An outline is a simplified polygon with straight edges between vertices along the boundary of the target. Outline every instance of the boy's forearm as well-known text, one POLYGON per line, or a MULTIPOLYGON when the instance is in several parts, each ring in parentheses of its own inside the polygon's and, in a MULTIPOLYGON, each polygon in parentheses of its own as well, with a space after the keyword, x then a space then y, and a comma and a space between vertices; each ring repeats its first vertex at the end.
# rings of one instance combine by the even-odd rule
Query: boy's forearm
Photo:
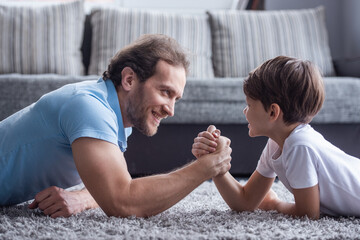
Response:
POLYGON ((256 170, 249 179, 247 183, 243 186, 234 178, 233 178, 229 172, 221 176, 214 177, 213 179, 220 193, 230 208, 236 211, 252 211, 258 208, 264 197, 269 190, 271 186, 274 179, 272 178, 266 178, 260 175, 256 170))
POLYGON ((230 208, 233 210, 238 211, 243 211, 248 210, 248 205, 244 199, 244 195, 243 188, 237 180, 233 178, 229 172, 228 172, 223 175, 213 177, 213 180, 216 186, 222 197, 230 208))
POLYGON ((297 209, 296 203, 292 203, 279 201, 278 203, 274 204, 273 209, 281 213, 295 217, 301 217, 306 216, 310 218, 311 219, 318 219, 319 217, 319 212, 311 213, 302 212, 297 209))

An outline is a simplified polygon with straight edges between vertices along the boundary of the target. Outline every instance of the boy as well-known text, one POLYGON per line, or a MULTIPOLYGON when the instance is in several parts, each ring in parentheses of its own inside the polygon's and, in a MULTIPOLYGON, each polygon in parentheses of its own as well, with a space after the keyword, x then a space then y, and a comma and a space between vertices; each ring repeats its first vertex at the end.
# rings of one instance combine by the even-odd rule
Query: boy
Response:
MULTIPOLYGON (((269 139, 261 156, 256 169, 246 184, 242 186, 228 172, 221 176, 214 177, 213 179, 220 193, 231 209, 238 211, 251 211, 257 208, 276 211, 293 216, 307 216, 313 219, 319 218, 320 213, 335 216, 360 216, 360 160, 345 153, 324 139, 322 135, 314 130, 309 124, 312 119, 320 110, 324 101, 324 87, 321 75, 316 66, 308 61, 280 56, 266 62, 249 74, 243 85, 247 103, 244 113, 248 122, 249 133, 250 137, 267 136, 269 139), (269 190, 276 176, 294 196, 295 203, 288 203, 280 201, 274 192, 269 190)), ((197 157, 214 150, 216 146, 217 135, 209 133, 216 129, 210 127, 207 132, 201 132, 194 141, 192 152, 197 157)))

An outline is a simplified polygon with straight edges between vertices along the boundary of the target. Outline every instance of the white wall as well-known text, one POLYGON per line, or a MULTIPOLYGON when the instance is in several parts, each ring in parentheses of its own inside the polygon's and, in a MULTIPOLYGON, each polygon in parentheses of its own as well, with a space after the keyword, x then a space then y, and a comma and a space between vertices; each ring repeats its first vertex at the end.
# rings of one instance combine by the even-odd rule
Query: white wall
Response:
POLYGON ((360 0, 265 0, 265 10, 297 9, 306 8, 312 8, 321 5, 325 6, 326 12, 326 21, 329 37, 329 42, 333 59, 343 59, 360 57, 360 0))

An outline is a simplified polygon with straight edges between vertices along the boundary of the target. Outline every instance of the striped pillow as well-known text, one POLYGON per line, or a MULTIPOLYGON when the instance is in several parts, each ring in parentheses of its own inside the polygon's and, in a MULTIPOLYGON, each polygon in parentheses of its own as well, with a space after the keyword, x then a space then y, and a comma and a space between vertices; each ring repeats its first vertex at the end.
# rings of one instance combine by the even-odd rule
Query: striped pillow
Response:
POLYGON ((46 5, 29 5, 25 6, 0 4, 0 74, 10 73, 35 74, 52 73, 66 75, 82 75, 84 68, 82 62, 81 48, 84 22, 83 1, 77 1, 75 2, 46 5))
POLYGON ((247 76, 249 72, 265 61, 279 55, 285 55, 310 60, 319 66, 325 76, 335 75, 328 43, 328 38, 325 23, 325 12, 323 7, 319 7, 314 9, 298 10, 268 11, 215 11, 209 12, 213 41, 213 58, 215 75, 221 77, 242 77, 247 76))
POLYGON ((92 50, 89 70, 89 74, 102 74, 107 68, 110 59, 114 56, 116 52, 137 39, 141 35, 155 33, 164 34, 174 38, 189 52, 190 68, 189 76, 201 78, 213 78, 214 76, 211 59, 211 34, 207 14, 200 14, 189 16, 184 16, 177 13, 164 13, 151 11, 119 8, 113 9, 103 8, 98 9, 94 9, 91 14, 92 34, 92 50))

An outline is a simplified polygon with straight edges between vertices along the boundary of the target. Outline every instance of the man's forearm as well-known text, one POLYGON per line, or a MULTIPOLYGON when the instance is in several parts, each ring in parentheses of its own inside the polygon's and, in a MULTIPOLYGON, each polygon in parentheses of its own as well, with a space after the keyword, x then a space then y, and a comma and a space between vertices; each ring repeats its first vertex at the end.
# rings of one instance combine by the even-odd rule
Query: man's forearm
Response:
POLYGON ((211 177, 208 172, 204 172, 199 162, 195 161, 183 167, 170 173, 134 179, 130 183, 128 191, 128 196, 125 196, 122 201, 123 203, 122 207, 112 214, 109 215, 124 216, 135 215, 139 217, 144 217, 154 215, 164 211, 177 203, 202 183, 211 177))
POLYGON ((82 211, 89 209, 92 209, 100 207, 91 195, 86 188, 83 189, 78 191, 74 191, 75 194, 76 192, 78 196, 82 206, 82 211))

